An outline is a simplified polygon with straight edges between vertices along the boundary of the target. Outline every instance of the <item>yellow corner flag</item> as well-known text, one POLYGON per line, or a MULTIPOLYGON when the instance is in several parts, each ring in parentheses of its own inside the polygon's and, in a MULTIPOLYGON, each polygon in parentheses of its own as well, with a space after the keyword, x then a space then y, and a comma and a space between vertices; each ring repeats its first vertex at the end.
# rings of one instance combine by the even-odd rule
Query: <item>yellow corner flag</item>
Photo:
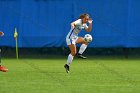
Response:
POLYGON ((18 40, 17 39, 18 35, 16 27, 14 33, 14 38, 16 42, 16 57, 18 60, 18 40))
POLYGON ((18 35, 17 30, 15 27, 14 38, 16 39, 18 35))

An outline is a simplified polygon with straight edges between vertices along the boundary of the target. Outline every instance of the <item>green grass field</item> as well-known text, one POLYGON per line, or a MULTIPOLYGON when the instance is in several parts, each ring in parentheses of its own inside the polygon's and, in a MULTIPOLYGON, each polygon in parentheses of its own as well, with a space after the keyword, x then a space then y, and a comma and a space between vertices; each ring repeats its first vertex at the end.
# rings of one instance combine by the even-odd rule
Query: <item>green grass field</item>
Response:
POLYGON ((48 58, 44 59, 18 59, 20 60, 12 59, 2 59, 3 65, 9 69, 9 71, 5 73, 4 72, 0 72, 0 93, 140 93, 140 64, 139 59, 135 60, 136 59, 110 58, 90 58, 85 60, 79 59, 76 58, 71 65, 70 72, 69 74, 66 73, 64 67, 63 67, 65 63, 66 59, 67 58, 52 58, 46 59, 48 58))

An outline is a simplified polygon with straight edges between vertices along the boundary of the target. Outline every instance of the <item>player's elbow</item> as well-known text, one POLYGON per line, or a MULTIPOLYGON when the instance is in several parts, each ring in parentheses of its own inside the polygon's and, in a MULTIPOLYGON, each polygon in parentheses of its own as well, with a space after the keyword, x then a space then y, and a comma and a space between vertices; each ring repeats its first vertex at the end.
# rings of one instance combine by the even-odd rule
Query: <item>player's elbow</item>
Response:
POLYGON ((92 30, 90 29, 86 29, 87 32, 90 32, 92 30))
POLYGON ((73 26, 75 25, 73 21, 70 25, 73 26))

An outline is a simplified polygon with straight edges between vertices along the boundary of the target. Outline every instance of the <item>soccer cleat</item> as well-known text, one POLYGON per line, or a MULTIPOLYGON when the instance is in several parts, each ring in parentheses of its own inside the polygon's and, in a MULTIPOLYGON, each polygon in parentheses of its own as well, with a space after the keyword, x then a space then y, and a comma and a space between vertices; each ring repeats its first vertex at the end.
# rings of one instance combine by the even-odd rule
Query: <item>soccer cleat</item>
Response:
POLYGON ((83 56, 83 55, 78 53, 77 56, 79 58, 86 59, 88 57, 83 56))
POLYGON ((0 66, 0 71, 5 72, 9 71, 8 70, 8 69, 2 66, 0 66))
POLYGON ((67 73, 69 73, 69 67, 66 63, 64 66, 64 68, 65 68, 67 73))

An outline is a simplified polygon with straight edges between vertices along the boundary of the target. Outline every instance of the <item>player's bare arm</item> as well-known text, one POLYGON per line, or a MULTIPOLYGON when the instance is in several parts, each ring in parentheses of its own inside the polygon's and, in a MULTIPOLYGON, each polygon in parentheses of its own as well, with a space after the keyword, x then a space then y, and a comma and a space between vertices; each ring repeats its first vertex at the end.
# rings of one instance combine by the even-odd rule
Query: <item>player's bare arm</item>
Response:
POLYGON ((90 19, 88 21, 89 24, 87 29, 85 30, 88 32, 90 32, 92 28, 92 21, 94 20, 90 19))
POLYGON ((71 28, 74 29, 75 27, 75 23, 73 21, 71 24, 71 28))

